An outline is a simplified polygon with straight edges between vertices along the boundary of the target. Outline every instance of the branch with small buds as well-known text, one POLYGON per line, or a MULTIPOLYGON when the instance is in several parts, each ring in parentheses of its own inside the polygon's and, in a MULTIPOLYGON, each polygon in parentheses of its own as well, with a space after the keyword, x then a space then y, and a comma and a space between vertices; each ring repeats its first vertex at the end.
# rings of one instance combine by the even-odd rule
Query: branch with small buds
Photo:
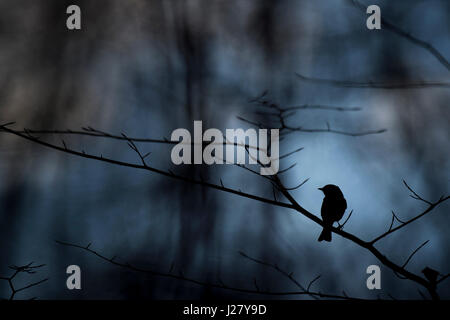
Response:
MULTIPOLYGON (((184 274, 182 270, 178 270, 178 274, 172 272, 174 268, 174 264, 172 262, 169 272, 162 272, 145 268, 138 267, 126 262, 119 262, 115 256, 109 258, 92 249, 90 244, 83 246, 67 242, 56 240, 56 243, 64 246, 78 248, 96 256, 101 259, 122 268, 149 275, 170 278, 195 284, 201 286, 220 289, 249 294, 271 296, 312 296, 318 298, 336 299, 345 300, 365 300, 356 297, 344 296, 311 291, 310 288, 312 284, 318 278, 316 278, 309 284, 308 289, 304 288, 297 282, 302 291, 282 291, 262 290, 258 284, 256 278, 253 279, 253 285, 255 289, 231 286, 227 285, 220 279, 215 283, 196 279, 188 277, 184 274)), ((292 274, 288 275, 292 280, 292 274)))
MULTIPOLYGON (((292 126, 287 123, 288 119, 290 118, 299 110, 311 109, 316 110, 330 110, 342 112, 345 111, 358 111, 362 109, 358 107, 338 107, 318 105, 306 105, 286 107, 282 107, 270 100, 267 96, 268 92, 266 91, 257 98, 251 100, 252 103, 255 103, 261 107, 269 109, 271 112, 255 112, 258 114, 268 116, 274 118, 279 123, 278 128, 280 131, 280 136, 284 136, 288 134, 296 132, 311 133, 329 133, 347 136, 358 137, 383 133, 387 131, 386 129, 370 130, 358 132, 352 132, 341 130, 333 129, 327 121, 326 124, 326 129, 309 128, 305 128, 301 126, 297 127, 292 126)), ((250 120, 241 116, 237 116, 238 119, 248 124, 261 128, 271 127, 259 122, 250 120)))

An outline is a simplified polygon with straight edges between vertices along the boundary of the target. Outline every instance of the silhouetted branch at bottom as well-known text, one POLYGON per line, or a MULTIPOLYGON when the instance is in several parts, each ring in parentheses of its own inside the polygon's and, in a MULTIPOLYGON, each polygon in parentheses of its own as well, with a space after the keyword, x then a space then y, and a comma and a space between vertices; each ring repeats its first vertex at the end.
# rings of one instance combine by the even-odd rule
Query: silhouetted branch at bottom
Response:
MULTIPOLYGON (((293 277, 293 272, 288 272, 282 269, 276 264, 274 264, 257 259, 249 256, 245 253, 241 251, 238 253, 245 258, 251 261, 264 266, 269 267, 275 270, 287 278, 302 290, 306 292, 310 292, 310 288, 315 281, 319 279, 321 276, 320 274, 311 281, 306 289, 293 277)), ((312 298, 317 299, 318 299, 315 295, 311 295, 312 298)))
MULTIPOLYGON (((45 266, 44 264, 40 265, 33 266, 33 262, 30 262, 29 264, 21 266, 17 266, 13 265, 8 267, 15 272, 9 277, 0 277, 0 280, 4 280, 4 281, 8 282, 11 292, 10 296, 7 300, 13 300, 17 293, 41 284, 42 283, 48 280, 48 278, 46 278, 17 289, 14 284, 13 281, 16 277, 18 275, 21 273, 33 274, 37 272, 36 270, 40 268, 45 266)), ((35 298, 30 299, 34 300, 35 298)))
MULTIPOLYGON (((177 274, 171 273, 173 269, 173 264, 168 273, 137 267, 127 263, 119 262, 116 260, 116 256, 109 258, 90 248, 91 244, 84 246, 61 241, 55 240, 59 244, 65 246, 78 248, 88 252, 96 256, 105 261, 117 266, 137 272, 162 277, 170 278, 195 284, 200 286, 209 287, 232 291, 250 294, 280 296, 312 296, 318 298, 322 298, 346 300, 366 300, 360 298, 352 297, 344 295, 344 296, 311 291, 309 289, 312 283, 310 283, 307 290, 297 282, 298 285, 302 288, 301 291, 281 291, 261 290, 257 284, 256 279, 253 282, 255 289, 240 288, 226 285, 220 280, 216 283, 193 279, 185 276, 181 271, 177 274)), ((277 269, 282 273, 281 269, 277 269)), ((313 283, 317 278, 312 281, 313 283)))

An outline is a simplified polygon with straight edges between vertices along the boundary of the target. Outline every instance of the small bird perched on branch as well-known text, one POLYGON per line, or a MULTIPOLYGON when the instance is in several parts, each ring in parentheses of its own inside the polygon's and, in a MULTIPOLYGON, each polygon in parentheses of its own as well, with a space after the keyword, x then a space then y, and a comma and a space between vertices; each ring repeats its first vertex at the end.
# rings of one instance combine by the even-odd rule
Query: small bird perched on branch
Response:
POLYGON ((347 204, 342 192, 339 187, 335 185, 330 184, 318 189, 324 193, 325 197, 324 197, 321 209, 321 214, 324 224, 323 229, 317 241, 326 241, 331 242, 332 236, 331 228, 334 222, 338 221, 342 218, 347 207, 347 204))

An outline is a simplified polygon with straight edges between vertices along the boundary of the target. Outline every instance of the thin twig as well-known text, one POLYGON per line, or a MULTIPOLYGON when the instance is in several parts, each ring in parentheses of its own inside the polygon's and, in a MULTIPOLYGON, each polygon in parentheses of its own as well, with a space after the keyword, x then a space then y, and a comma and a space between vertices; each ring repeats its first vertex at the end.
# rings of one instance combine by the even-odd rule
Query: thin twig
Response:
POLYGON ((27 264, 20 266, 13 265, 8 267, 14 271, 12 275, 8 277, 0 277, 0 280, 6 281, 8 284, 11 292, 9 300, 14 300, 16 294, 27 289, 37 286, 44 282, 45 282, 49 279, 46 278, 17 289, 14 284, 14 280, 20 273, 35 274, 39 268, 45 267, 45 264, 37 265, 33 265, 34 261, 27 264))
POLYGON ((286 188, 286 190, 293 191, 291 190, 295 190, 301 187, 307 182, 311 179, 309 178, 307 178, 298 185, 294 187, 290 188, 286 188))
POLYGON ((390 229, 382 234, 371 241, 369 243, 373 244, 387 236, 405 227, 411 223, 415 221, 429 213, 436 207, 446 201, 450 199, 450 195, 446 197, 442 197, 437 201, 438 202, 432 203, 423 212, 408 220, 404 222, 398 226, 390 229))
MULTIPOLYGON (((433 46, 429 43, 418 38, 403 30, 399 27, 387 20, 383 17, 381 17, 381 22, 382 28, 396 34, 412 43, 417 46, 422 48, 426 50, 436 58, 439 62, 441 64, 448 70, 450 70, 450 64, 448 60, 433 46)), ((356 0, 348 0, 356 7, 366 13, 366 8, 363 4, 356 0)))
POLYGON ((295 291, 273 291, 257 289, 256 290, 244 288, 225 286, 221 280, 217 283, 213 283, 195 279, 185 276, 181 269, 178 274, 166 273, 134 266, 128 263, 123 263, 110 259, 87 246, 83 246, 66 242, 55 240, 59 244, 64 246, 77 248, 86 251, 111 264, 137 272, 157 276, 180 280, 202 286, 216 288, 250 294, 267 295, 281 296, 310 295, 327 298, 351 300, 362 300, 362 299, 321 293, 317 292, 295 291))
POLYGON ((402 266, 402 268, 405 268, 406 266, 414 255, 424 246, 430 241, 428 240, 423 243, 417 248, 413 251, 405 262, 402 266))
POLYGON ((415 89, 438 88, 450 88, 450 83, 444 82, 429 82, 423 81, 404 83, 390 83, 369 81, 369 82, 348 81, 344 80, 329 79, 310 77, 303 75, 299 73, 296 73, 297 77, 303 81, 326 85, 329 85, 337 87, 351 88, 372 89, 386 89, 390 90, 401 89, 415 89))
POLYGON ((116 160, 101 156, 98 156, 86 153, 79 152, 72 149, 66 149, 50 143, 30 137, 7 127, 3 126, 0 126, 4 131, 25 139, 52 149, 60 151, 81 157, 108 163, 120 166, 150 171, 161 175, 183 181, 208 187, 225 192, 241 196, 242 197, 287 208, 292 208, 292 205, 288 203, 278 202, 262 197, 236 190, 211 183, 199 181, 191 178, 173 174, 170 170, 166 171, 161 170, 147 165, 147 166, 116 160))
POLYGON ((405 180, 403 180, 404 185, 408 188, 407 189, 414 195, 410 195, 411 198, 427 203, 428 205, 432 205, 433 204, 429 201, 424 199, 420 196, 407 184, 405 180))
POLYGON ((344 227, 346 223, 347 223, 351 216, 353 212, 353 210, 351 210, 348 216, 342 225, 339 224, 338 228, 342 230, 343 230, 344 227))
MULTIPOLYGON (((91 127, 83 127, 82 130, 74 130, 68 129, 64 130, 58 129, 49 130, 39 129, 25 129, 17 131, 19 133, 26 134, 37 139, 39 138, 31 135, 32 134, 41 134, 50 135, 54 134, 61 135, 74 135, 94 137, 103 138, 107 138, 115 140, 121 140, 145 143, 164 144, 174 145, 179 144, 185 144, 194 145, 197 143, 193 142, 189 143, 176 141, 172 141, 165 138, 161 139, 150 138, 132 137, 111 134, 91 127)), ((247 144, 233 143, 229 143, 225 142, 221 143, 215 142, 211 142, 212 145, 226 145, 230 144, 239 147, 247 147, 251 149, 255 149, 264 151, 266 150, 247 144)), ((16 122, 11 122, 1 126, 10 126, 16 122)))
POLYGON ((319 275, 317 276, 308 284, 307 291, 310 291, 310 289, 313 283, 318 280, 321 276, 322 275, 319 275))

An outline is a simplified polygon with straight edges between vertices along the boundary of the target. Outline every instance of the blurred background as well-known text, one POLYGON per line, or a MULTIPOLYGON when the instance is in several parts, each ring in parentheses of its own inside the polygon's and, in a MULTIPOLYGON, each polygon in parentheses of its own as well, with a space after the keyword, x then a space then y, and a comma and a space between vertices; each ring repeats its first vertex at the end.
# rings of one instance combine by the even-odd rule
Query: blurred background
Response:
MULTIPOLYGON (((288 120, 292 126, 327 129, 327 121, 333 129, 351 132, 386 129, 385 133, 356 137, 327 133, 292 133, 281 142, 281 155, 303 146, 305 150, 281 161, 281 170, 296 162, 297 166, 281 176, 289 188, 310 177, 304 187, 291 192, 304 207, 319 216, 323 195, 317 188, 330 183, 340 186, 353 213, 345 229, 367 241, 388 229, 393 209, 402 220, 410 218, 426 209, 423 204, 411 198, 401 179, 405 179, 421 196, 432 201, 449 192, 450 115, 448 86, 393 90, 342 87, 300 80, 295 73, 311 77, 349 81, 403 83, 422 81, 449 82, 449 70, 427 50, 386 29, 370 31, 366 28, 367 15, 348 1, 276 0, 96 1, 63 1, 1 0, 0 7, 0 123, 15 121, 15 129, 78 129, 89 126, 112 133, 151 138, 168 138, 177 127, 192 130, 193 120, 203 120, 203 128, 250 128, 236 116, 256 119, 255 112, 262 108, 249 101, 267 90, 269 99, 283 107, 307 104, 362 108, 358 111, 300 110, 288 120), (69 32, 66 27, 66 7, 72 3, 81 6, 82 30, 69 32)), ((63 299, 192 299, 225 298, 248 299, 275 298, 215 289, 170 279, 135 273, 109 264, 81 250, 57 245, 54 240, 87 245, 107 256, 144 268, 167 272, 173 265, 173 272, 201 280, 254 289, 254 278, 262 290, 291 291, 298 289, 278 273, 239 256, 238 251, 277 265, 291 273, 305 286, 318 275, 322 276, 311 288, 323 292, 369 298, 421 299, 416 283, 398 279, 390 270, 381 266, 382 291, 366 289, 366 267, 379 263, 371 254, 335 234, 331 243, 316 242, 322 228, 295 212, 129 168, 115 166, 54 151, 10 135, 0 133, 0 276, 10 275, 8 265, 34 262, 47 264, 36 275, 21 275, 17 286, 49 276, 48 282, 20 293, 16 298, 63 299), (82 290, 67 290, 65 268, 74 263, 82 269, 82 290)), ((449 206, 446 202, 429 215, 379 242, 378 248, 399 265, 425 240, 431 240, 408 264, 408 270, 419 274, 426 265, 446 275, 449 271, 449 206)), ((450 58, 450 2, 446 0, 362 1, 363 5, 379 4, 383 18, 433 46, 446 58, 450 58)), ((148 160, 153 167, 204 179, 272 199, 272 187, 263 179, 234 166, 173 166, 170 160, 171 145, 140 143, 142 152, 152 152, 148 160)), ((129 162, 140 162, 125 142, 93 137, 51 135, 41 137, 60 145, 62 137, 70 148, 129 162)), ((445 281, 438 290, 442 298, 450 298, 450 281, 445 281)), ((0 298, 10 295, 7 283, 0 282, 0 298)))

